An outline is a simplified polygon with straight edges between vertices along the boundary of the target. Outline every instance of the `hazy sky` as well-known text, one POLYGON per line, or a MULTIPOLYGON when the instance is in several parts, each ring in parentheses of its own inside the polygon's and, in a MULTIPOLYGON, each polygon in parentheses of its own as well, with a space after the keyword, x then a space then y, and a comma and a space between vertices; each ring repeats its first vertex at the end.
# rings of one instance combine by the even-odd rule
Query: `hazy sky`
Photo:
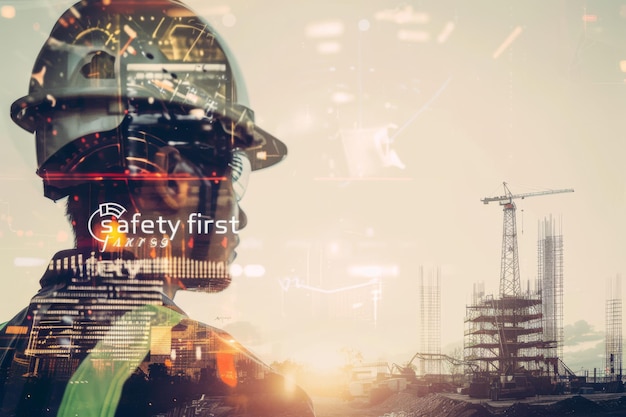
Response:
MULTIPOLYGON (((284 163, 253 175, 242 205, 249 218, 236 259, 244 270, 229 289, 218 295, 180 294, 178 300, 192 317, 232 331, 264 359, 341 360, 340 348, 360 349, 369 357, 407 361, 420 347, 418 270, 441 271, 442 345, 462 342, 465 310, 475 282, 484 281, 487 293, 498 293, 503 212, 497 204, 483 205, 480 198, 502 194, 502 182, 506 180, 514 194, 570 187, 576 192, 516 201, 522 286, 537 277, 537 222, 550 214, 561 221, 565 251, 564 322, 573 333, 577 322, 586 321, 597 332, 603 330, 607 280, 625 272, 626 191, 623 167, 626 96, 626 2, 544 1, 459 1, 322 0, 306 2, 237 0, 229 1, 190 0, 185 2, 216 26, 240 62, 258 124, 284 141, 290 150, 284 163)), ((0 137, 4 146, 0 155, 0 257, 6 289, 0 293, 0 313, 7 319, 28 303, 47 260, 56 251, 72 245, 63 215, 63 204, 46 201, 35 173, 34 140, 10 121, 9 104, 26 93, 33 62, 57 17, 74 2, 59 0, 0 0, 0 49, 3 63, 0 81, 0 137)), ((587 366, 602 365, 601 359, 591 358, 587 366)))

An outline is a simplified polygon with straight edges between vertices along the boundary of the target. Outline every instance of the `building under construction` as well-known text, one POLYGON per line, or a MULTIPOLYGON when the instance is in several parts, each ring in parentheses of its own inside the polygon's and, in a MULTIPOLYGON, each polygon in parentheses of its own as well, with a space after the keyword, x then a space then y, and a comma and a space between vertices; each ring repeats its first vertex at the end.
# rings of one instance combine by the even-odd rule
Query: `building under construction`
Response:
POLYGON ((441 355, 441 301, 440 268, 428 269, 426 275, 423 266, 421 266, 419 275, 420 301, 419 305, 420 309, 420 351, 423 355, 419 358, 419 365, 417 370, 420 375, 433 374, 440 375, 442 372, 442 361, 438 360, 441 355))
POLYGON ((621 382, 622 378, 622 345, 623 341, 622 334, 622 318, 621 277, 618 276, 613 279, 609 280, 607 287, 607 297, 605 310, 606 318, 605 322, 606 328, 605 353, 605 378, 606 382, 621 382))
POLYGON ((546 353, 547 357, 563 359, 563 344, 564 340, 563 325, 563 238, 561 230, 561 224, 551 217, 539 223, 538 233, 539 237, 538 244, 538 285, 542 300, 543 326, 543 334, 544 340, 552 340, 556 342, 554 348, 550 348, 546 353))
POLYGON ((540 296, 536 294, 526 294, 513 297, 501 297, 485 296, 478 298, 474 304, 467 307, 465 349, 465 360, 475 363, 479 372, 491 375, 511 375, 522 372, 530 371, 534 374, 541 375, 553 372, 555 361, 545 353, 556 348, 556 341, 543 339, 542 314, 542 301, 540 296))
POLYGON ((485 295, 483 288, 475 289, 471 305, 466 306, 464 356, 466 361, 472 364, 475 392, 470 387, 470 395, 482 396, 492 390, 494 383, 499 388, 508 386, 510 391, 523 395, 538 388, 537 382, 531 388, 528 380, 541 381, 548 391, 554 387, 557 377, 564 372, 560 367, 561 362, 559 356, 562 351, 562 282, 562 236, 554 233, 555 229, 551 218, 540 225, 538 286, 534 289, 521 292, 514 199, 571 191, 561 190, 513 195, 504 183, 505 192, 503 196, 484 198, 484 204, 497 201, 503 208, 504 216, 499 296, 485 295))

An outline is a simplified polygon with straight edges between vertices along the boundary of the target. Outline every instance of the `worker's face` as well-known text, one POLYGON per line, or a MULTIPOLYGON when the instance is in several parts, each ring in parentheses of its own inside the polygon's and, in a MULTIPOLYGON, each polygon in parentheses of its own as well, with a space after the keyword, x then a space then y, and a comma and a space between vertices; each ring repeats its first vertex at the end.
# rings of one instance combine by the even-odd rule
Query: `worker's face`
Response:
MULTIPOLYGON (((229 155, 230 161, 222 161, 214 165, 209 163, 200 155, 203 151, 195 148, 182 150, 169 146, 160 149, 155 155, 155 163, 158 167, 158 174, 147 179, 129 182, 131 209, 135 219, 151 219, 154 223, 154 229, 146 227, 137 235, 146 238, 150 237, 159 239, 159 253, 163 256, 229 264, 234 258, 234 249, 239 240, 238 233, 245 225, 245 219, 238 205, 238 197, 235 192, 233 176, 242 154, 229 155)), ((151 257, 154 251, 135 247, 133 250, 139 258, 151 257)), ((138 220, 132 224, 140 224, 138 220)), ((142 224, 150 226, 149 222, 142 224)))
POLYGON ((182 288, 216 291, 225 287, 231 281, 227 270, 235 255, 235 248, 239 241, 238 233, 245 225, 245 217, 238 204, 244 190, 249 164, 244 153, 228 147, 228 138, 217 124, 212 125, 214 130, 202 135, 204 142, 190 141, 184 136, 179 141, 159 138, 159 131, 166 128, 156 125, 138 129, 132 124, 111 134, 118 137, 116 146, 102 146, 80 159, 73 169, 73 174, 91 179, 92 196, 79 195, 70 198, 90 198, 88 202, 77 207, 89 210, 87 242, 79 243, 107 253, 125 251, 133 253, 138 262, 137 271, 149 270, 155 264, 168 279, 173 280, 182 288))

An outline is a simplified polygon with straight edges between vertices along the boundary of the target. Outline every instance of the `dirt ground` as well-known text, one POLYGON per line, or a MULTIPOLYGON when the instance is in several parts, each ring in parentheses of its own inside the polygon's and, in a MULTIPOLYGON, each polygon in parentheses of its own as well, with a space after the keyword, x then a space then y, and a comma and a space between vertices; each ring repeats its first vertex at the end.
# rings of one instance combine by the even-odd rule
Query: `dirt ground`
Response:
POLYGON ((369 407, 367 403, 356 401, 347 401, 332 397, 315 397, 313 401, 316 414, 316 417, 358 417, 376 417, 379 415, 373 407, 369 407))
POLYGON ((611 417, 626 416, 626 394, 598 395, 591 394, 583 396, 577 395, 545 398, 537 397, 515 402, 490 402, 478 400, 471 400, 467 397, 442 394, 431 394, 425 397, 418 397, 408 393, 400 393, 393 395, 378 405, 371 405, 364 401, 345 401, 337 398, 323 397, 313 398, 314 405, 317 417, 501 417, 562 417, 566 416, 587 417, 611 417))

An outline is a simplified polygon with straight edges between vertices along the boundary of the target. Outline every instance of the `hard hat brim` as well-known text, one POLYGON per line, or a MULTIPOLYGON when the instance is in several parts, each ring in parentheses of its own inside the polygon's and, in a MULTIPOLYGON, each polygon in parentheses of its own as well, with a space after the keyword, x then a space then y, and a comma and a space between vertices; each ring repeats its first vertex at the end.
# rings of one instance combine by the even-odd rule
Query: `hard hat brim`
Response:
MULTIPOLYGON (((63 112, 61 103, 79 100, 85 103, 94 103, 109 99, 114 103, 119 103, 119 96, 109 88, 82 90, 74 92, 66 91, 57 95, 49 93, 45 95, 36 93, 27 95, 15 101, 11 107, 11 117, 15 123, 30 133, 34 133, 37 128, 37 118, 55 111, 63 112)), ((284 159, 288 155, 287 146, 280 140, 254 123, 252 130, 252 140, 249 144, 244 146, 240 144, 238 148, 244 151, 250 160, 252 170, 254 171, 266 168, 276 164, 284 159)), ((231 114, 227 111, 225 116, 235 119, 240 115, 236 113, 231 114)), ((118 126, 109 126, 110 130, 118 126)), ((94 132, 82 132, 85 134, 94 132)))

